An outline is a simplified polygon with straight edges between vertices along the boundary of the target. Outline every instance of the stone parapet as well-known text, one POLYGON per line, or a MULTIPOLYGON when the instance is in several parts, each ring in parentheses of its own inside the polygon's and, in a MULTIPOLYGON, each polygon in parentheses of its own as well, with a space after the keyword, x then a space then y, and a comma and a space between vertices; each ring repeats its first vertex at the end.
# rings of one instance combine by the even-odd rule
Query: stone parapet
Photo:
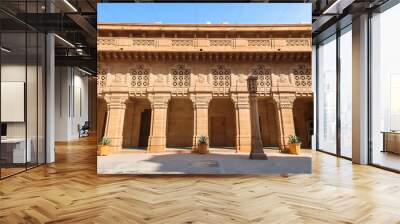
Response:
POLYGON ((311 38, 164 38, 141 38, 119 37, 97 37, 97 48, 99 52, 139 52, 152 52, 156 51, 165 52, 246 52, 311 52, 311 38))

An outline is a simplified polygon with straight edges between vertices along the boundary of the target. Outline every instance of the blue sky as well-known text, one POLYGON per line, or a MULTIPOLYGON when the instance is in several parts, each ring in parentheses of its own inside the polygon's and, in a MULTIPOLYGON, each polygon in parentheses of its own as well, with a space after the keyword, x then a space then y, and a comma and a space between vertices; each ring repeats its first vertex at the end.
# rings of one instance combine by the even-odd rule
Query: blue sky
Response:
POLYGON ((232 24, 286 24, 311 23, 311 3, 243 3, 98 3, 98 22, 105 22, 143 23, 153 23, 158 22, 176 24, 203 24, 208 23, 219 24, 225 22, 232 24))

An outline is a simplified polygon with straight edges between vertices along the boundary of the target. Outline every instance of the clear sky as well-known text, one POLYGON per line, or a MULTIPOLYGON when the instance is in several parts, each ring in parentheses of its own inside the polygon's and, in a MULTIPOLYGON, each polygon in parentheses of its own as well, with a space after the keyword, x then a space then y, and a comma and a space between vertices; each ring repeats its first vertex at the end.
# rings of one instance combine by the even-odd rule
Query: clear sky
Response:
POLYGON ((150 23, 161 22, 167 24, 204 24, 208 23, 217 24, 225 23, 236 24, 288 24, 311 23, 311 3, 98 3, 98 22, 105 22, 140 23, 150 23))

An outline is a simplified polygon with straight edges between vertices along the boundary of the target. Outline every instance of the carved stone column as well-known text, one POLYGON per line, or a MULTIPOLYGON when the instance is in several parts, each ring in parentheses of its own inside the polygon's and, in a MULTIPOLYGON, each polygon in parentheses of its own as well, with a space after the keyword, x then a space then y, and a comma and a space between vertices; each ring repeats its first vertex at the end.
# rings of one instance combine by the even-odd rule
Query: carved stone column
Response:
POLYGON ((267 159, 267 157, 265 153, 264 152, 261 137, 259 119, 258 111, 257 94, 257 76, 251 74, 248 78, 248 89, 250 93, 249 97, 250 105, 250 109, 251 131, 251 146, 250 159, 267 159))
POLYGON ((136 124, 138 123, 134 123, 134 112, 135 108, 134 103, 132 100, 127 100, 125 104, 126 104, 125 114, 123 132, 123 136, 124 136, 123 140, 122 147, 126 147, 134 145, 133 144, 133 134, 132 136, 133 130, 136 124))
POLYGON ((295 95, 293 94, 278 94, 273 96, 274 99, 276 104, 277 112, 277 117, 279 133, 279 146, 281 150, 287 148, 288 139, 290 135, 295 135, 294 119, 293 114, 293 104, 295 99, 295 95))
POLYGON ((232 98, 235 103, 236 128, 236 150, 239 152, 251 152, 251 125, 250 112, 250 108, 249 93, 238 93, 232 96, 232 98))
POLYGON ((197 149, 197 143, 200 136, 206 136, 208 140, 209 139, 209 135, 208 124, 209 126, 208 115, 209 103, 212 97, 211 94, 198 94, 191 96, 191 98, 193 103, 194 115, 194 119, 193 144, 192 149, 195 150, 197 149))
POLYGON ((125 102, 128 98, 128 94, 107 94, 104 98, 107 104, 107 117, 105 131, 105 137, 111 141, 110 146, 113 152, 121 150, 122 146, 124 121, 126 105, 125 102))
POLYGON ((150 152, 163 152, 166 147, 166 134, 167 118, 168 102, 170 98, 170 95, 159 95, 155 94, 148 97, 151 103, 152 112, 151 115, 151 126, 149 139, 147 151, 150 152))

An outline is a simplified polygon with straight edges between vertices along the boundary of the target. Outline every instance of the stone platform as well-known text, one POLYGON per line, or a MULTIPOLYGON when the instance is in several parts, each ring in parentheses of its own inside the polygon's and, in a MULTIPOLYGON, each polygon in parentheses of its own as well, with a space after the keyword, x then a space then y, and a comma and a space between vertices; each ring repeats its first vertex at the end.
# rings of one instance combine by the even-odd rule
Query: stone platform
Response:
POLYGON ((270 174, 293 173, 311 173, 311 150, 302 150, 302 154, 298 155, 293 155, 281 153, 277 150, 264 149, 268 156, 268 160, 250 160, 248 153, 237 153, 231 149, 216 149, 210 148, 210 154, 192 154, 189 149, 169 149, 162 153, 148 153, 144 150, 138 149, 129 149, 107 156, 97 156, 97 170, 98 174, 191 174, 270 174))

